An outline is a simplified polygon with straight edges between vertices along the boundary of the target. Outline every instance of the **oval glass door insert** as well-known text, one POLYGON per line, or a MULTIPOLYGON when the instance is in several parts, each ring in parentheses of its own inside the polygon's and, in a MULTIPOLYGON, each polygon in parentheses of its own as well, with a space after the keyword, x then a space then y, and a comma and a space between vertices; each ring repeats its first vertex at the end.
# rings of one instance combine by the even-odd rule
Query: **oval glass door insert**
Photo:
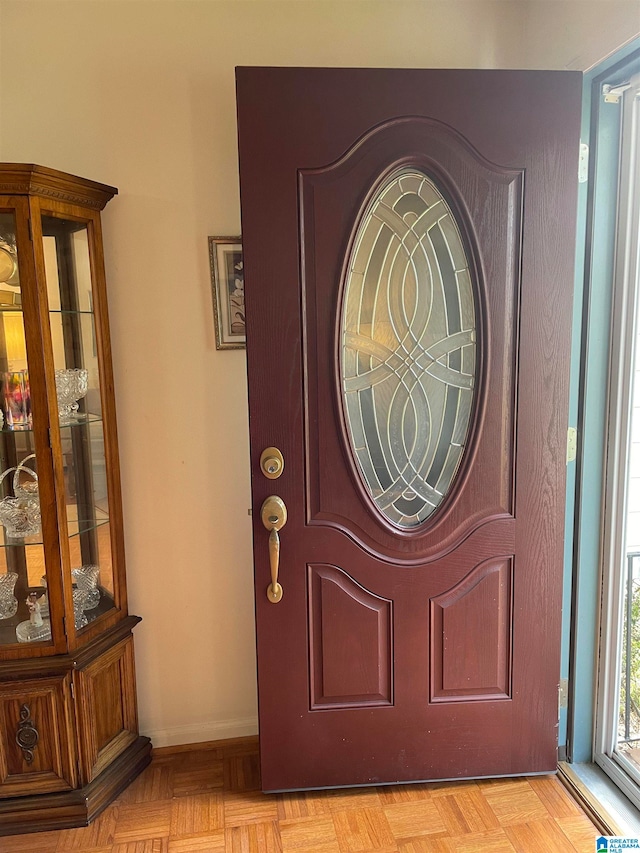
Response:
POLYGON ((356 233, 347 272, 341 322, 341 375, 345 417, 351 449, 364 483, 376 507, 390 521, 402 528, 416 527, 431 516, 446 497, 458 471, 468 437, 476 371, 477 310, 467 254, 453 212, 432 179, 413 168, 394 174, 384 183, 364 213, 356 233))

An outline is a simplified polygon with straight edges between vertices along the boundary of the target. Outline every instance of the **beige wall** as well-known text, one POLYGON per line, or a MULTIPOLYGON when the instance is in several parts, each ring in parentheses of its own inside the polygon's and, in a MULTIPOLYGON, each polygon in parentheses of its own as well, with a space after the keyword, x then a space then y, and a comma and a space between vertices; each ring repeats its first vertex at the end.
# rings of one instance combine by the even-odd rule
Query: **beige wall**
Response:
POLYGON ((585 71, 604 59, 640 32, 640 3, 636 0, 569 0, 565 2, 554 0, 533 0, 522 5, 522 24, 525 37, 522 62, 529 68, 570 68, 585 71))
MULTIPOLYGON (((0 7, 0 158, 39 163, 119 186, 121 194, 107 207, 104 217, 122 465, 131 610, 145 618, 136 635, 141 730, 161 745, 252 733, 257 729, 253 616, 245 365, 243 352, 215 350, 207 252, 207 235, 240 233, 233 67, 238 64, 492 67, 542 63, 553 68, 569 64, 587 38, 614 47, 593 19, 576 44, 547 38, 547 21, 527 2, 366 0, 209 1, 174 0, 66 2, 55 0, 2 0, 0 7)), ((640 29, 629 22, 628 4, 607 3, 620 42, 640 29)), ((566 22, 575 3, 554 2, 547 11, 566 22)))
POLYGON ((522 28, 525 35, 523 54, 525 65, 532 68, 567 68, 579 70, 586 70, 601 61, 640 32, 640 2, 636 0, 621 2, 614 0, 570 0, 566 3, 555 0, 534 0, 523 4, 522 28))

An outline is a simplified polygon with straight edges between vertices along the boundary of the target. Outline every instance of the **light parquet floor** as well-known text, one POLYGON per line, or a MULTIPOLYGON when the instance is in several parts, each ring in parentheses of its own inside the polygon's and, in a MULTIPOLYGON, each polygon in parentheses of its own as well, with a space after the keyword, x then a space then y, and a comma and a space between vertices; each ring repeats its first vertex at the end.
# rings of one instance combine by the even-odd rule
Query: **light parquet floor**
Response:
POLYGON ((593 853, 598 831, 555 776, 471 782, 442 783, 272 795, 259 792, 259 771, 256 738, 176 752, 157 752, 143 774, 88 828, 0 838, 0 853, 375 853, 593 853))

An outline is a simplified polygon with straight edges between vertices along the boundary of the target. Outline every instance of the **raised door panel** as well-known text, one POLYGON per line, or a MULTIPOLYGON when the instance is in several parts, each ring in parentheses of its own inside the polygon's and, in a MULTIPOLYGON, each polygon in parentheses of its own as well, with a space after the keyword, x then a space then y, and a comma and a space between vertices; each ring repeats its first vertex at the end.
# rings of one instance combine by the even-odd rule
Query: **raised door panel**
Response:
POLYGON ((137 736, 137 715, 133 645, 133 638, 130 637, 115 646, 85 668, 77 671, 77 707, 80 735, 80 751, 82 780, 85 785, 100 774, 137 736))
POLYGON ((387 705, 392 703, 392 647, 393 615, 392 602, 375 595, 358 584, 342 569, 329 565, 310 565, 308 569, 309 595, 309 653, 311 680, 311 709, 337 707, 358 707, 372 705, 387 705))
POLYGON ((431 701, 464 701, 485 699, 510 698, 511 684, 512 595, 513 556, 487 560, 477 566, 452 588, 431 600, 431 630, 432 674, 431 701))
POLYGON ((75 764, 70 736, 72 725, 70 710, 70 676, 35 681, 13 682, 2 685, 2 695, 0 699, 0 798, 65 791, 74 788, 76 783, 75 764))

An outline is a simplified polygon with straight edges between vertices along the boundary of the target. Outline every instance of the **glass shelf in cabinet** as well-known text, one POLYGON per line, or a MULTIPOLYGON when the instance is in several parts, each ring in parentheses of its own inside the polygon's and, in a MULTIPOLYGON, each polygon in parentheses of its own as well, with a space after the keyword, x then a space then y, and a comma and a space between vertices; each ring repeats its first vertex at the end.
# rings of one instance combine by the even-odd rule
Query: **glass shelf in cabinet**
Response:
MULTIPOLYGON (((101 422, 101 416, 93 413, 87 413, 74 416, 73 420, 62 422, 59 425, 61 430, 101 422)), ((33 433, 33 427, 17 425, 9 428, 6 424, 0 430, 0 434, 29 433, 33 433)))
MULTIPOLYGON (((69 518, 67 522, 67 533, 69 538, 73 538, 99 528, 109 523, 110 520, 108 514, 103 510, 96 508, 95 513, 96 517, 92 519, 73 519, 69 518)), ((7 537, 3 528, 0 532, 0 548, 17 548, 34 545, 44 545, 41 533, 36 535, 17 538, 7 537)))
POLYGON ((72 416, 70 420, 61 421, 59 424, 61 430, 68 428, 73 428, 89 424, 98 423, 102 420, 101 416, 93 413, 79 413, 72 416))
POLYGON ((94 312, 88 309, 84 310, 76 309, 77 310, 63 309, 49 309, 49 314, 76 315, 82 315, 93 316, 94 312))

